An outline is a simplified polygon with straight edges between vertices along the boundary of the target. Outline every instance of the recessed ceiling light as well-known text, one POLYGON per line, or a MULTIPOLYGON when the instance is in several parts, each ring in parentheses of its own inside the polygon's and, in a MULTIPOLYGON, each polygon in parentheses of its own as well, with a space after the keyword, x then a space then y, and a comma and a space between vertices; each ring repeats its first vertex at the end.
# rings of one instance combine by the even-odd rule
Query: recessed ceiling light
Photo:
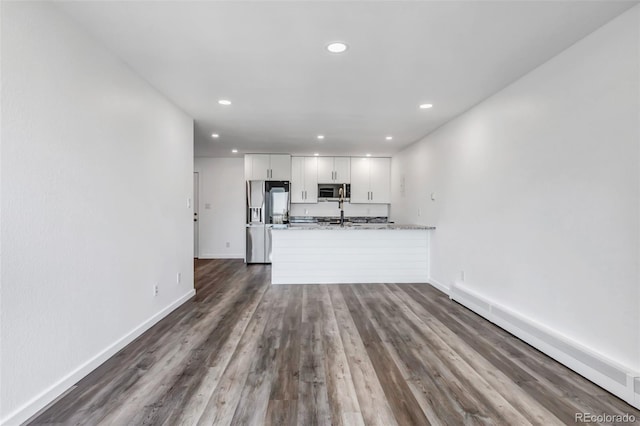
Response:
POLYGON ((391 140, 394 138, 391 136, 386 136, 385 140, 386 139, 387 140, 391 140))
POLYGON ((319 156, 319 153, 315 153, 312 155, 316 156, 319 156))
POLYGON ((422 104, 418 107, 421 109, 427 109, 432 108, 433 105, 431 104, 422 104))
POLYGON ((236 149, 232 149, 232 153, 238 153, 238 150, 236 149))
POLYGON ((334 53, 342 53, 346 51, 348 47, 345 43, 341 42, 335 42, 331 43, 326 47, 329 52, 334 53))
POLYGON ((213 138, 219 138, 219 134, 215 133, 214 133, 210 136, 213 138))
POLYGON ((371 157, 371 155, 372 154, 368 153, 367 152, 366 157, 371 157))
POLYGON ((317 138, 318 140, 322 140, 326 137, 323 135, 318 135, 317 138))
POLYGON ((222 99, 217 102, 221 105, 225 105, 226 106, 231 105, 231 101, 224 99, 222 99))

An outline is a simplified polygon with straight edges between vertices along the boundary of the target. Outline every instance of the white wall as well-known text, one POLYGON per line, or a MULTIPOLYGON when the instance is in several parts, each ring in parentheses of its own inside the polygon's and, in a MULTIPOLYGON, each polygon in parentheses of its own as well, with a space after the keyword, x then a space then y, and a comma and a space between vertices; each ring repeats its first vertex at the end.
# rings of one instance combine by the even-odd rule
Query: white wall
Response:
POLYGON ((0 422, 14 425, 24 420, 193 294, 192 237, 192 212, 186 205, 192 191, 193 149, 193 122, 189 118, 64 15, 52 3, 2 2, 2 129, 1 314, 1 361, 0 422), (152 296, 153 283, 159 284, 159 295, 152 296), (182 272, 182 282, 177 284, 176 273, 182 272))
POLYGON ((243 158, 217 158, 195 157, 194 162, 194 169, 199 175, 199 258, 244 258, 245 250, 245 226, 246 220, 245 201, 244 162, 243 158), (230 247, 225 247, 228 242, 230 247))
POLYGON ((637 375, 640 370, 640 284, 639 265, 640 202, 639 121, 640 114, 639 11, 638 5, 493 96, 395 156, 392 162, 392 218, 399 222, 415 222, 438 226, 432 235, 432 281, 446 290, 454 283, 491 302, 514 311, 538 325, 637 375), (433 191, 436 201, 429 199, 433 191), (404 180, 404 195, 400 190, 404 180))

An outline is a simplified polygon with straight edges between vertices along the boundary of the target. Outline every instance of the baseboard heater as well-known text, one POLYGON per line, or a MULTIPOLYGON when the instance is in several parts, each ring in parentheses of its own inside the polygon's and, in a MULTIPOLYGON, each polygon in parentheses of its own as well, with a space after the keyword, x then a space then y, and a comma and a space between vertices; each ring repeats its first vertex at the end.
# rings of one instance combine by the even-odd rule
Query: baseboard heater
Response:
MULTIPOLYGON (((628 369, 614 361, 594 352, 590 349, 559 334, 519 314, 501 306, 465 288, 458 282, 454 282, 449 289, 449 297, 536 348, 576 372, 624 400, 631 405, 640 409, 640 373, 628 369)), ((439 283, 436 288, 442 288, 439 283)))

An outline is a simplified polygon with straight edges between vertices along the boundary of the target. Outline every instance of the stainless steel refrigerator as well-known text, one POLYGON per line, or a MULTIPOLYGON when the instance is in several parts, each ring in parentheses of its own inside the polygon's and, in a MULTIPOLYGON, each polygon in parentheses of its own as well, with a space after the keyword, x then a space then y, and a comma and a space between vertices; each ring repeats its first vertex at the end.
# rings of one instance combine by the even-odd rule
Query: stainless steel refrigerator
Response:
POLYGON ((289 208, 290 204, 289 195, 289 181, 248 181, 246 190, 247 198, 246 250, 245 263, 271 263, 271 230, 273 226, 288 223, 289 208))

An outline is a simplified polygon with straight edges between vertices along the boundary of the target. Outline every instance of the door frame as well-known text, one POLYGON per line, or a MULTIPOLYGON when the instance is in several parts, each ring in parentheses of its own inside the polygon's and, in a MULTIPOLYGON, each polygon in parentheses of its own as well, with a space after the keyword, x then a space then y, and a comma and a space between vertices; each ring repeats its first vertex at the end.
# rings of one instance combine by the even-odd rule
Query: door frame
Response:
POLYGON ((199 223, 200 219, 199 214, 199 172, 194 172, 193 191, 193 207, 194 217, 193 215, 194 223, 194 252, 193 256, 195 260, 199 258, 199 223))

